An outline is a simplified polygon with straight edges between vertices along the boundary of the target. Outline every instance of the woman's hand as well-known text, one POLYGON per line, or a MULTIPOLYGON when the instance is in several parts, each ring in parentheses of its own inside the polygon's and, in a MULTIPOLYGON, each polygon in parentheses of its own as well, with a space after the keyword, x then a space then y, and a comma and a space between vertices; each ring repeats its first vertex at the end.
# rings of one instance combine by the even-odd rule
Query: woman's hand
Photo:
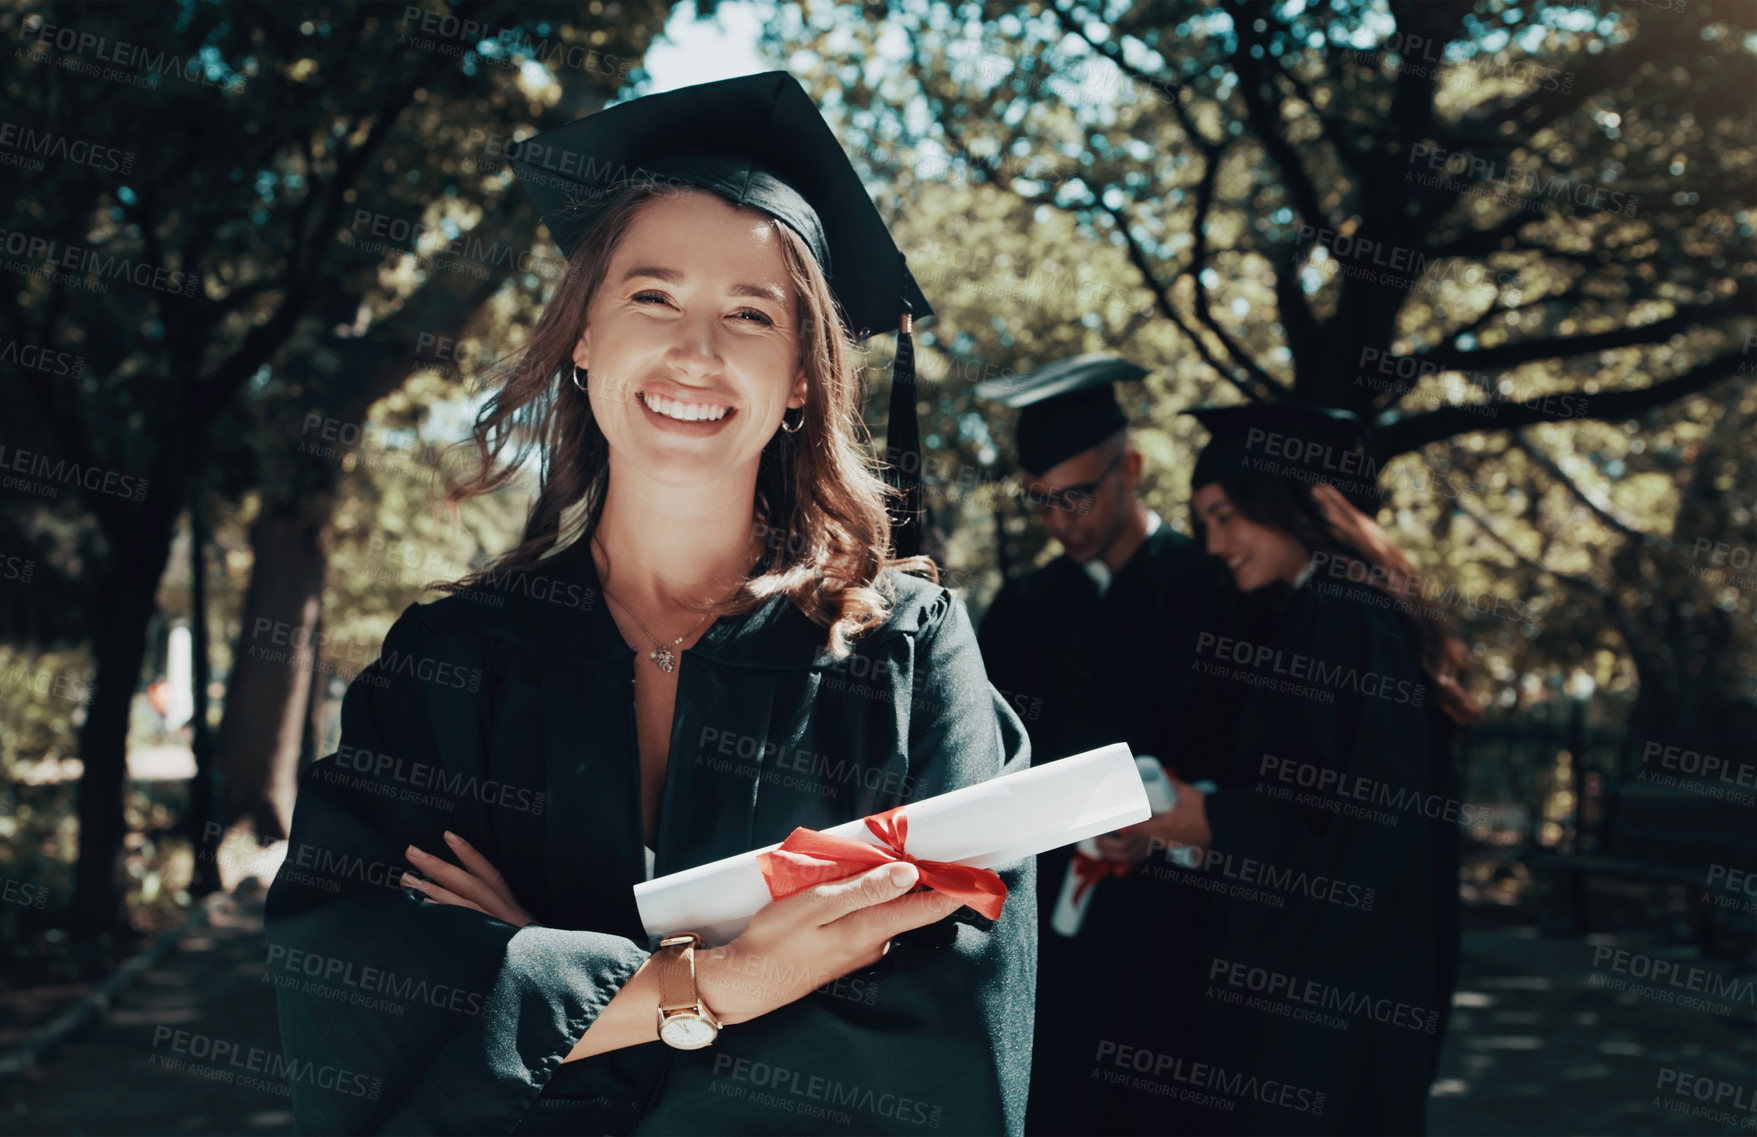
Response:
POLYGON ((448 830, 443 835, 463 865, 462 869, 411 845, 405 851, 411 863, 432 880, 424 880, 407 872, 400 881, 406 887, 415 888, 435 902, 467 907, 517 927, 522 927, 532 922, 532 917, 519 904, 499 871, 464 839, 448 830))
POLYGON ((845 880, 816 885, 759 909, 744 933, 725 946, 695 953, 700 998, 723 1024, 743 1022, 779 1008, 852 971, 877 963, 886 954, 893 936, 938 921, 960 908, 958 900, 938 891, 908 892, 919 880, 915 866, 900 861, 845 880))

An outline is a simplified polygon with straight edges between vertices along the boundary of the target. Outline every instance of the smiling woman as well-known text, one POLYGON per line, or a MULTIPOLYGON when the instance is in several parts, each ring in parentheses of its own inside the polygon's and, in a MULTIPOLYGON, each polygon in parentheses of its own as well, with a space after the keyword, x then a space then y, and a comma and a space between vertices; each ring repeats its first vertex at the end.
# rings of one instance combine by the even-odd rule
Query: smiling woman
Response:
MULTIPOLYGON (((1192 409, 1211 436, 1192 468, 1192 528, 1209 553, 1223 560, 1241 600, 1232 620, 1197 646, 1197 663, 1239 697, 1238 725, 1216 759, 1218 789, 1206 794, 1178 784, 1178 806, 1145 824, 1149 839, 1204 847, 1216 862, 1262 864, 1265 883, 1291 867, 1327 889, 1215 898, 1209 909, 1207 953, 1237 974, 1296 976, 1294 986, 1335 993, 1325 1008, 1364 1004, 1396 1010, 1336 1025, 1324 1016, 1272 1015, 1241 1019, 1236 1007, 1204 995, 1195 1025, 1204 1059, 1286 1077, 1325 1099, 1322 1130, 1347 1133, 1420 1133, 1453 999, 1460 948, 1458 778, 1450 754, 1454 733, 1481 715, 1462 678, 1467 653, 1436 613, 1409 600, 1415 569, 1376 521, 1377 487, 1367 428, 1349 412, 1292 402, 1192 409)), ((1228 1121, 1236 1132, 1311 1131, 1279 1105, 1247 1101, 1228 1121)))
POLYGON ((341 752, 395 756, 384 770, 428 769, 419 791, 375 777, 335 777, 335 756, 314 763, 302 786, 290 840, 336 864, 373 864, 391 872, 280 878, 268 896, 267 931, 283 957, 321 957, 472 995, 467 1015, 419 1000, 338 1003, 288 983, 276 994, 288 1061, 325 1061, 383 1079, 382 1101, 294 1085, 298 1127, 309 1132, 819 1132, 821 1111, 749 1087, 797 1086, 809 1103, 833 1099, 856 1132, 1022 1132, 1036 923, 1030 860, 1002 867, 1008 909, 994 922, 917 883, 910 864, 812 887, 766 906, 735 941, 709 951, 690 937, 649 938, 632 901, 634 884, 958 788, 1029 765, 1024 728, 987 681, 968 617, 925 558, 895 557, 885 486, 865 443, 852 335, 926 304, 844 153, 795 80, 776 72, 635 100, 522 145, 592 174, 561 195, 551 174, 526 180, 569 259, 569 270, 472 433, 480 468, 450 494, 457 501, 502 487, 532 448, 541 454, 542 484, 519 545, 484 570, 405 612, 344 700, 341 752), (465 691, 444 687, 385 660, 429 660, 477 677, 465 691), (834 755, 802 772, 782 755, 834 755), (500 788, 489 797, 446 790, 487 781, 500 788))
MULTIPOLYGON (((722 615, 744 611, 772 595, 786 593, 811 617, 828 625, 836 649, 882 619, 883 601, 871 588, 891 539, 882 483, 861 445, 861 386, 834 295, 804 237, 765 212, 735 205, 718 193, 674 180, 634 179, 604 189, 579 234, 568 273, 520 355, 511 380, 486 409, 474 432, 482 469, 450 495, 455 502, 502 487, 523 459, 522 452, 497 465, 492 461, 506 444, 540 439, 546 454, 572 460, 553 464, 521 544, 498 563, 494 571, 525 567, 582 534, 617 528, 620 503, 641 517, 664 516, 682 526, 744 524, 753 495, 757 523, 798 536, 762 572, 705 606, 722 615), (609 491, 613 458, 621 458, 617 491, 609 491)), ((744 576, 746 549, 720 534, 734 554, 711 575, 744 576)), ((679 551, 654 546, 652 556, 676 564, 679 551)), ((642 611, 664 607, 656 595, 634 603, 642 611)), ((933 573, 924 558, 899 567, 933 573)), ((693 554, 702 550, 699 535, 684 535, 693 554)))

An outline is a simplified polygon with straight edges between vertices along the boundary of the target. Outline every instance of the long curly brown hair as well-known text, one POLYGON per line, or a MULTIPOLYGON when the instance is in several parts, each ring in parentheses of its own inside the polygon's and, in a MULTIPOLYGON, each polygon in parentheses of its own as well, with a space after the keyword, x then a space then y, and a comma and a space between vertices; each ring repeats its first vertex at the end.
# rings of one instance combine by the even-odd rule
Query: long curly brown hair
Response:
MULTIPOLYGON (((1306 484, 1255 471, 1240 471, 1218 480, 1232 506, 1254 521, 1287 533, 1315 554, 1358 562, 1369 571, 1358 574, 1363 583, 1398 602, 1408 595, 1417 574, 1413 565, 1377 522, 1352 504, 1336 487, 1324 483, 1306 484)), ((1440 709, 1455 723, 1468 726, 1482 718, 1482 708, 1465 686, 1464 665, 1467 653, 1442 616, 1426 605, 1395 604, 1399 617, 1413 630, 1421 667, 1438 692, 1440 709)), ((1205 544, 1204 526, 1193 509, 1191 522, 1197 542, 1205 544)))
MULTIPOLYGON (((861 413, 867 393, 857 354, 825 276, 802 240, 787 227, 773 222, 797 299, 800 364, 812 395, 803 406, 804 423, 796 433, 778 432, 761 454, 753 516, 768 551, 734 594, 705 610, 723 614, 741 613, 780 593, 827 632, 827 647, 837 655, 888 617, 893 599, 880 585, 879 576, 888 567, 938 580, 937 568, 928 557, 892 558, 887 494, 861 413)), ((476 468, 446 486, 446 500, 451 506, 504 487, 535 450, 539 454, 539 492, 517 546, 464 579, 431 586, 455 593, 524 569, 593 536, 602 515, 610 473, 609 450, 586 397, 570 383, 572 353, 615 248, 642 209, 661 194, 709 192, 645 181, 623 184, 581 207, 589 220, 565 273, 525 345, 491 365, 506 380, 480 411, 471 432, 476 468)))

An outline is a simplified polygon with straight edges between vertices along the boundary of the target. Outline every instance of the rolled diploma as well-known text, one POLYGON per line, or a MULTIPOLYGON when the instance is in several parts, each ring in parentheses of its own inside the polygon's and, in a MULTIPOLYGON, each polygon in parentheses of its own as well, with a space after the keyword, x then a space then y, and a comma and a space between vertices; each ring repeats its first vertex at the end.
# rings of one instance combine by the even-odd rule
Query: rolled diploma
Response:
MULTIPOLYGON (((918 859, 944 861, 982 868, 994 867, 1146 819, 1152 813, 1132 754, 1124 742, 1111 745, 908 804, 907 852, 918 859)), ((696 931, 717 947, 742 933, 753 914, 772 900, 756 856, 779 847, 777 843, 637 884, 633 892, 645 930, 655 938, 682 931, 696 931)), ((861 817, 823 831, 877 845, 881 843, 861 817)))

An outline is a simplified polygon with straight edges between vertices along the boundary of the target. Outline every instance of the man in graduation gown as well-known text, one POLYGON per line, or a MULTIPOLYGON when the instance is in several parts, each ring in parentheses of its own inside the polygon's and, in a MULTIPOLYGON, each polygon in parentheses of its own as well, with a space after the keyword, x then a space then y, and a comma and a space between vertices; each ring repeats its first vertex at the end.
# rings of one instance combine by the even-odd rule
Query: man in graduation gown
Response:
MULTIPOLYGON (((1028 860, 999 870, 1010 891, 1002 918, 991 924, 969 910, 899 937, 883 961, 754 1020, 727 1027, 706 1050, 680 1052, 657 1041, 564 1063, 569 1050, 655 947, 641 925, 631 888, 645 878, 631 686, 636 657, 607 611, 589 550, 582 541, 495 586, 409 607, 388 633, 380 659, 354 680, 343 703, 342 746, 304 774, 286 864, 267 896, 267 929, 293 1106, 302 1132, 633 1133, 1021 1133, 1025 1100, 1035 928, 1033 870, 1028 860), (446 828, 463 836, 497 868, 535 922, 519 929, 463 907, 425 903, 398 887, 408 845, 443 855, 446 828)), ((654 874, 662 876, 781 840, 798 824, 820 829, 1021 769, 1028 761, 1024 729, 987 683, 971 622, 949 591, 890 571, 895 614, 839 661, 822 653, 824 632, 779 595, 741 616, 721 618, 680 658, 676 717, 663 791, 654 874)))
MULTIPOLYGON (((1096 352, 1059 362, 1028 375, 980 384, 976 393, 1018 408, 1018 460, 1028 499, 1063 553, 1048 565, 1006 583, 984 616, 979 636, 989 677, 1026 723, 1036 764, 1119 741, 1162 762, 1168 772, 1186 782, 1210 777, 1227 727, 1223 705, 1197 695, 1202 676, 1191 668, 1199 633, 1221 617, 1225 590, 1216 563, 1137 498, 1144 457, 1132 445, 1112 384, 1145 376, 1142 367, 1096 352)), ((1082 868, 1093 875, 1091 901, 1078 935, 1066 938, 1049 925, 1076 851, 1071 846, 1039 856, 1039 972, 1036 1037, 1028 1131, 1043 1134, 1176 1132, 1178 1102, 1113 1085, 1098 1057, 1121 1036, 1137 1045, 1188 1040, 1201 955, 1203 894, 1129 872, 1115 877, 1082 859, 1082 868)))

